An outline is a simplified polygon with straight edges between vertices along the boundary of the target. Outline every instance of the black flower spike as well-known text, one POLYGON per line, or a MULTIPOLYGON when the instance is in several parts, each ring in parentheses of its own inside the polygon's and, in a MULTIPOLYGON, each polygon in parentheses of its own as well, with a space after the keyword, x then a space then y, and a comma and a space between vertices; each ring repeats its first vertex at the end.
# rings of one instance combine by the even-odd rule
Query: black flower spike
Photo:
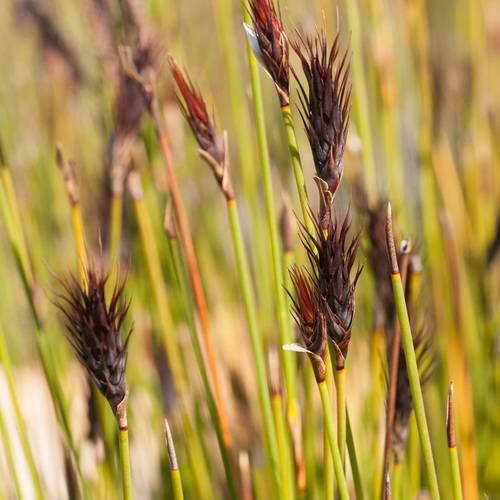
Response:
POLYGON ((208 114, 205 103, 199 90, 194 85, 184 69, 185 77, 175 62, 171 54, 169 54, 169 61, 172 73, 184 102, 178 97, 178 101, 182 112, 189 124, 201 149, 196 152, 210 165, 219 184, 228 200, 234 199, 234 195, 228 173, 229 165, 227 151, 227 140, 225 132, 222 138, 218 133, 215 122, 208 114))
POLYGON ((331 216, 331 208, 327 208, 327 216, 320 222, 319 218, 310 213, 315 229, 315 234, 310 234, 305 225, 301 223, 301 239, 308 253, 309 258, 315 270, 315 278, 319 291, 325 302, 325 309, 327 332, 337 348, 336 357, 337 369, 343 369, 347 355, 355 309, 355 301, 354 296, 355 288, 364 264, 358 267, 353 280, 351 282, 351 271, 355 261, 363 230, 354 237, 347 248, 346 243, 347 234, 350 228, 351 222, 349 218, 350 206, 343 220, 339 210, 339 216, 331 216), (326 227, 322 224, 326 219, 329 223, 326 227))
POLYGON ((292 313, 302 335, 303 340, 312 364, 316 378, 318 383, 324 380, 324 372, 325 368, 324 361, 326 356, 327 338, 325 307, 324 301, 316 284, 314 279, 294 263, 289 270, 290 277, 295 290, 296 300, 288 289, 287 291, 292 301, 292 313))
POLYGON ((118 406, 125 401, 127 392, 126 379, 127 348, 132 329, 128 333, 123 346, 121 336, 122 325, 131 302, 125 302, 124 291, 125 281, 119 286, 115 285, 110 302, 106 303, 105 288, 110 274, 104 275, 103 270, 97 270, 93 259, 89 259, 83 284, 73 275, 62 279, 54 275, 65 290, 64 294, 56 294, 57 300, 51 301, 63 314, 67 331, 66 336, 79 360, 86 369, 99 390, 108 401, 114 414, 117 415, 118 406))
POLYGON ((253 23, 253 27, 244 24, 250 45, 256 57, 274 82, 277 89, 281 107, 285 107, 289 106, 289 45, 288 38, 285 32, 279 8, 277 12, 272 0, 250 0, 249 5, 249 12, 253 23))
MULTIPOLYGON (((146 110, 144 99, 139 84, 122 69, 120 75, 119 88, 115 103, 115 130, 111 145, 111 167, 110 174, 112 194, 118 196, 123 194, 125 174, 130 163, 132 147, 138 134, 142 117, 146 110)), ((140 41, 134 50, 133 57, 134 64, 140 72, 156 67, 155 45, 152 41, 140 41)))
POLYGON ((311 147, 317 176, 325 183, 330 194, 330 204, 340 183, 343 173, 343 161, 350 116, 350 98, 352 87, 348 80, 351 62, 348 58, 348 48, 341 58, 340 51, 341 39, 338 27, 337 33, 329 54, 327 46, 326 29, 324 28, 321 34, 317 28, 317 37, 313 38, 308 35, 305 40, 296 29, 300 42, 291 41, 291 46, 300 58, 309 89, 308 94, 299 80, 295 71, 292 66, 292 71, 299 84, 300 89, 299 96, 302 107, 301 115, 311 147), (302 51, 301 44, 305 50, 305 55, 302 51))

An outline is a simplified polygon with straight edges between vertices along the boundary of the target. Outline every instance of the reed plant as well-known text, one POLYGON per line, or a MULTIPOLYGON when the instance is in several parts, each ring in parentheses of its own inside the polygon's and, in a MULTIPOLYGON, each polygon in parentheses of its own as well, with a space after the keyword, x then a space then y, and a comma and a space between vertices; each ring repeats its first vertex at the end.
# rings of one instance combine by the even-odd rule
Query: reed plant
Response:
POLYGON ((335 10, 327 1, 274 0, 158 2, 91 0, 54 4, 37 0, 0 3, 7 14, 0 21, 3 112, 0 117, 0 458, 0 498, 176 498, 224 499, 411 498, 423 493, 433 498, 495 498, 500 495, 500 359, 498 352, 500 320, 500 157, 499 42, 500 12, 493 1, 341 1, 335 10))

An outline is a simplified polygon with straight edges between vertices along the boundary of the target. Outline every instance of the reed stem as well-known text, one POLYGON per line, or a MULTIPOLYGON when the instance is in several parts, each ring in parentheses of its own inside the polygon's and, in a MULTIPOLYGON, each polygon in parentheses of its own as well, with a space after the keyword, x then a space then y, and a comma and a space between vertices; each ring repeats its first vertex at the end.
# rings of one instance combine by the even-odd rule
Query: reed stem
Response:
POLYGON ((337 442, 336 442, 331 403, 329 392, 325 380, 318 383, 322 403, 324 418, 325 428, 329 443, 338 485, 339 493, 341 500, 348 500, 349 496, 347 486, 337 442))
POLYGON ((250 273, 242 236, 240 223, 235 199, 228 200, 227 205, 238 270, 239 279, 245 308, 256 369, 259 398, 262 409, 270 460, 278 492, 282 489, 280 477, 280 465, 277 436, 273 421, 273 412, 269 394, 267 377, 266 373, 264 352, 258 331, 253 292, 252 293, 250 273))
POLYGON ((388 205, 386 230, 387 238, 387 244, 391 266, 391 277, 397 312, 401 331, 401 335, 407 367, 416 420, 418 429, 425 470, 429 488, 433 500, 440 499, 438 484, 426 418, 424 405, 413 341, 401 278, 399 271, 394 243, 394 238, 392 232, 392 223, 391 206, 388 205))
MULTIPOLYGON (((5 374, 11 398, 13 405, 22 447, 28 464, 34 487, 37 499, 43 499, 43 495, 41 485, 35 465, 32 453, 26 433, 26 428, 22 416, 14 383, 14 377, 9 353, 7 347, 2 327, 0 326, 0 358, 5 374)), ((17 468, 13 467, 12 472, 19 496, 17 468)), ((11 459, 11 450, 7 440, 4 440, 5 448, 9 455, 9 462, 11 459)), ((14 461, 11 465, 14 466, 14 461)))

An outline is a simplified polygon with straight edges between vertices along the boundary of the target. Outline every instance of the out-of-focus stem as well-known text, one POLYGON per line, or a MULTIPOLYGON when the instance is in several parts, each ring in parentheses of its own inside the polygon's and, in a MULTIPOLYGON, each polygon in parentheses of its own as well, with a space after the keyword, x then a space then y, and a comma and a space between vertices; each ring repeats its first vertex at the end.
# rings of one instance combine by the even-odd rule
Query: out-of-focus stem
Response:
POLYGON ((452 479, 453 495, 453 500, 462 500, 463 496, 462 491, 460 469, 456 445, 454 427, 453 395, 454 388, 452 380, 449 390, 447 405, 447 423, 446 421, 449 454, 450 458, 452 479))
POLYGON ((346 409, 346 437, 347 445, 352 472, 356 495, 356 500, 364 500, 363 487, 362 489, 361 476, 357 456, 355 448, 354 439, 348 410, 346 409))
POLYGON ((415 413, 426 475, 431 496, 434 500, 438 500, 440 497, 437 478, 431 446, 418 370, 412 336, 401 278, 399 271, 394 243, 394 239, 392 231, 392 221, 391 208, 389 203, 387 214, 386 232, 387 236, 387 244, 391 266, 391 277, 401 332, 402 343, 404 350, 415 413))
POLYGON ((121 238, 122 223, 123 211, 123 196, 114 194, 111 199, 110 233, 110 254, 118 260, 120 256, 121 238))
POLYGON ((150 110, 153 119, 165 162, 173 204, 185 252, 196 305, 199 315, 211 375, 214 387, 217 406, 224 442, 230 456, 232 456, 232 439, 230 431, 227 409, 224 401, 218 366, 210 327, 209 318, 204 292, 188 221, 178 183, 171 152, 157 98, 153 93, 150 110))
POLYGON ((183 500, 184 496, 183 493, 182 482, 174 445, 172 437, 168 423, 165 418, 165 436, 168 454, 170 463, 172 484, 173 496, 174 500, 183 500))
MULTIPOLYGON (((256 369, 259 398, 262 409, 269 451, 271 465, 275 479, 278 491, 282 490, 283 485, 280 479, 280 464, 276 431, 273 422, 273 414, 269 395, 265 364, 264 353, 261 341, 258 332, 256 316, 253 293, 251 287, 251 281, 249 267, 243 242, 240 223, 237 209, 236 200, 232 199, 227 201, 227 205, 236 257, 238 272, 249 329, 250 337, 256 369)), ((281 467, 285 467, 282 462, 281 467)), ((282 471, 281 478, 284 472, 282 471)))
MULTIPOLYGON (((223 441, 221 428, 217 412, 216 405, 210 385, 199 341, 196 330, 193 308, 190 295, 188 289, 188 285, 183 266, 179 247, 177 237, 169 228, 167 231, 169 239, 172 258, 175 271, 181 295, 183 298, 186 318, 191 334, 193 350, 195 355, 200 372, 207 400, 207 405, 212 422, 214 426, 222 458, 230 495, 233 500, 236 500, 237 496, 235 481, 231 468, 231 461, 223 441)), ((166 221, 166 229, 168 222, 170 221, 166 221)))

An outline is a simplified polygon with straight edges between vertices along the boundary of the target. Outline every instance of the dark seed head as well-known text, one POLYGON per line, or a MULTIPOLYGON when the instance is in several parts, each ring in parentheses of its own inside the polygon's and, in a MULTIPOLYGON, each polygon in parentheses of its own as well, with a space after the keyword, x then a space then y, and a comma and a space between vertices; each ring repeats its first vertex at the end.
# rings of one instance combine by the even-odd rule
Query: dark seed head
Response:
POLYGON ((178 95, 178 101, 183 114, 190 126, 201 149, 197 151, 209 164, 213 171, 216 178, 224 193, 228 199, 233 199, 234 195, 230 183, 228 172, 227 141, 219 135, 214 119, 209 116, 206 106, 200 91, 194 85, 184 69, 185 77, 171 55, 169 53, 169 61, 173 77, 183 98, 183 102, 178 95))
MULTIPOLYGON (((348 50, 341 57, 340 50, 341 38, 338 30, 329 54, 327 45, 326 32, 324 28, 321 34, 317 29, 317 37, 306 36, 306 40, 297 32, 300 42, 294 41, 289 42, 301 60, 302 66, 309 88, 307 93, 299 81, 300 90, 299 95, 302 106, 301 114, 312 151, 317 176, 326 183, 332 200, 341 180, 343 173, 343 162, 346 140, 349 126, 351 85, 348 81, 351 63, 348 59, 348 50), (301 50, 305 48, 305 55, 301 50)), ((292 66, 292 71, 298 81, 297 75, 292 66)))
POLYGON ((68 278, 55 277, 64 288, 64 293, 55 295, 58 299, 51 301, 63 314, 67 337, 78 359, 86 369, 99 390, 108 401, 115 415, 118 406, 126 396, 126 377, 127 347, 132 329, 128 332, 123 346, 121 336, 122 325, 131 302, 126 302, 124 295, 125 280, 120 286, 115 285, 110 302, 106 301, 105 287, 110 275, 104 275, 102 269, 97 270, 92 258, 85 271, 85 279, 82 285, 73 274, 68 278))
POLYGON ((325 304, 314 278, 301 269, 294 263, 289 270, 290 277, 295 290, 296 300, 287 289, 292 301, 292 313, 301 333, 305 348, 313 354, 309 354, 318 383, 324 379, 324 364, 317 359, 318 356, 324 362, 326 356, 327 338, 325 304))
POLYGON ((289 105, 289 45, 288 38, 284 30, 281 14, 278 7, 278 13, 276 10, 272 0, 250 0, 249 5, 249 12, 252 19, 254 34, 258 44, 259 50, 257 55, 259 60, 273 80, 277 89, 280 101, 280 105, 284 107, 289 105))
POLYGON ((346 241, 351 223, 348 210, 344 220, 339 210, 339 215, 328 213, 325 219, 329 222, 326 227, 321 224, 318 218, 311 214, 312 220, 316 230, 314 235, 310 234, 303 224, 301 228, 301 239, 308 253, 309 258, 315 269, 315 281, 325 304, 325 310, 327 333, 338 348, 337 368, 343 368, 348 351, 355 308, 354 294, 357 282, 363 266, 358 267, 353 280, 351 282, 351 273, 356 257, 362 234, 361 230, 352 240, 348 247, 346 241))

